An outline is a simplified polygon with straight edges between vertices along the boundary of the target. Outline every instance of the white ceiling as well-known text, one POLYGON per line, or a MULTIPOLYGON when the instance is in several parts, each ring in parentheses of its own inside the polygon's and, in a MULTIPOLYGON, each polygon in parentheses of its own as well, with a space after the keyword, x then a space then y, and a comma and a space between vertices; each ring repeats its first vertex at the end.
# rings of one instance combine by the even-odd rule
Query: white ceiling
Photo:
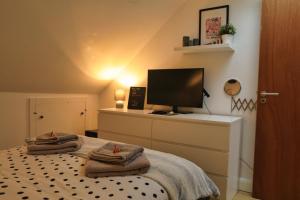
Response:
POLYGON ((126 67, 135 56, 186 0, 58 0, 0 0, 0 91, 35 92, 51 92, 62 93, 69 92, 90 93, 98 92, 106 86, 115 73, 126 67))

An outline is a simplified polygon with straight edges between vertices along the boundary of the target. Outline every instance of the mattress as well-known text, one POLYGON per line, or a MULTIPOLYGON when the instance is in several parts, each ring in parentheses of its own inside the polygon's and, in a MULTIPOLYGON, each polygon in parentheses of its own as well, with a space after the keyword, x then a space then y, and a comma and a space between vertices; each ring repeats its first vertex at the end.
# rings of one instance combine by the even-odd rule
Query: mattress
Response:
POLYGON ((177 171, 179 169, 184 168, 186 160, 175 156, 174 159, 177 160, 178 169, 169 165, 177 165, 173 162, 172 155, 146 149, 145 153, 151 164, 149 172, 142 175, 115 177, 89 178, 84 175, 84 170, 87 154, 91 150, 105 144, 108 141, 95 138, 82 137, 84 141, 82 148, 77 152, 70 154, 36 155, 27 155, 25 146, 18 147, 0 151, 0 200, 25 199, 35 200, 40 199, 59 199, 63 200, 72 199, 105 199, 118 200, 127 199, 146 200, 154 199, 163 200, 196 199, 205 197, 218 195, 218 190, 212 181, 206 176, 202 170, 197 171, 201 177, 199 180, 195 180, 187 174, 187 170, 194 174, 196 167, 192 163, 188 166, 186 171, 177 171), (195 169, 191 169, 191 166, 195 167, 195 169))

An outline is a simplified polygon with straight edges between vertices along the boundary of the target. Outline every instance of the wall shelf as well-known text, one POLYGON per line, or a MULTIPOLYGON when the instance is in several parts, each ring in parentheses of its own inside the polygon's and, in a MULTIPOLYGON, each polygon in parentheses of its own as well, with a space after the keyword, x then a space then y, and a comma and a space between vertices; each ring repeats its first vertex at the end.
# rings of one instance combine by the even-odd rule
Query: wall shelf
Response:
POLYGON ((215 44, 211 45, 200 45, 196 46, 180 47, 175 47, 174 50, 180 52, 185 53, 183 54, 194 53, 198 53, 215 52, 233 52, 235 51, 232 45, 224 44, 215 44))

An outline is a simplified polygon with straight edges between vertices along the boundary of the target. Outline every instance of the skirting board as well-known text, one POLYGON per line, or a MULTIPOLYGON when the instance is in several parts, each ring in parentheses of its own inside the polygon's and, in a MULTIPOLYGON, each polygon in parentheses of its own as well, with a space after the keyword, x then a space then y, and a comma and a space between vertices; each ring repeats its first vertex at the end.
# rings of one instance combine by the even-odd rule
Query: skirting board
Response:
POLYGON ((249 179, 247 179, 242 177, 240 178, 239 179, 239 190, 242 191, 250 193, 252 193, 252 181, 249 179))

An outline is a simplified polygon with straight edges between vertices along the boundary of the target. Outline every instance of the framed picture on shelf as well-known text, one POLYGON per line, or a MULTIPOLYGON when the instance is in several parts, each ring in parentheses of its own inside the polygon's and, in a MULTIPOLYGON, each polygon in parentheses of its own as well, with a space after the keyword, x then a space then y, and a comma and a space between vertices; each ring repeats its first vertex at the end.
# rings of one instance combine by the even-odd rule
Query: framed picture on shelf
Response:
POLYGON ((200 44, 203 45, 220 43, 221 39, 220 32, 221 26, 225 25, 229 23, 229 5, 224 5, 226 6, 212 7, 214 8, 201 9, 199 12, 199 36, 200 44))

